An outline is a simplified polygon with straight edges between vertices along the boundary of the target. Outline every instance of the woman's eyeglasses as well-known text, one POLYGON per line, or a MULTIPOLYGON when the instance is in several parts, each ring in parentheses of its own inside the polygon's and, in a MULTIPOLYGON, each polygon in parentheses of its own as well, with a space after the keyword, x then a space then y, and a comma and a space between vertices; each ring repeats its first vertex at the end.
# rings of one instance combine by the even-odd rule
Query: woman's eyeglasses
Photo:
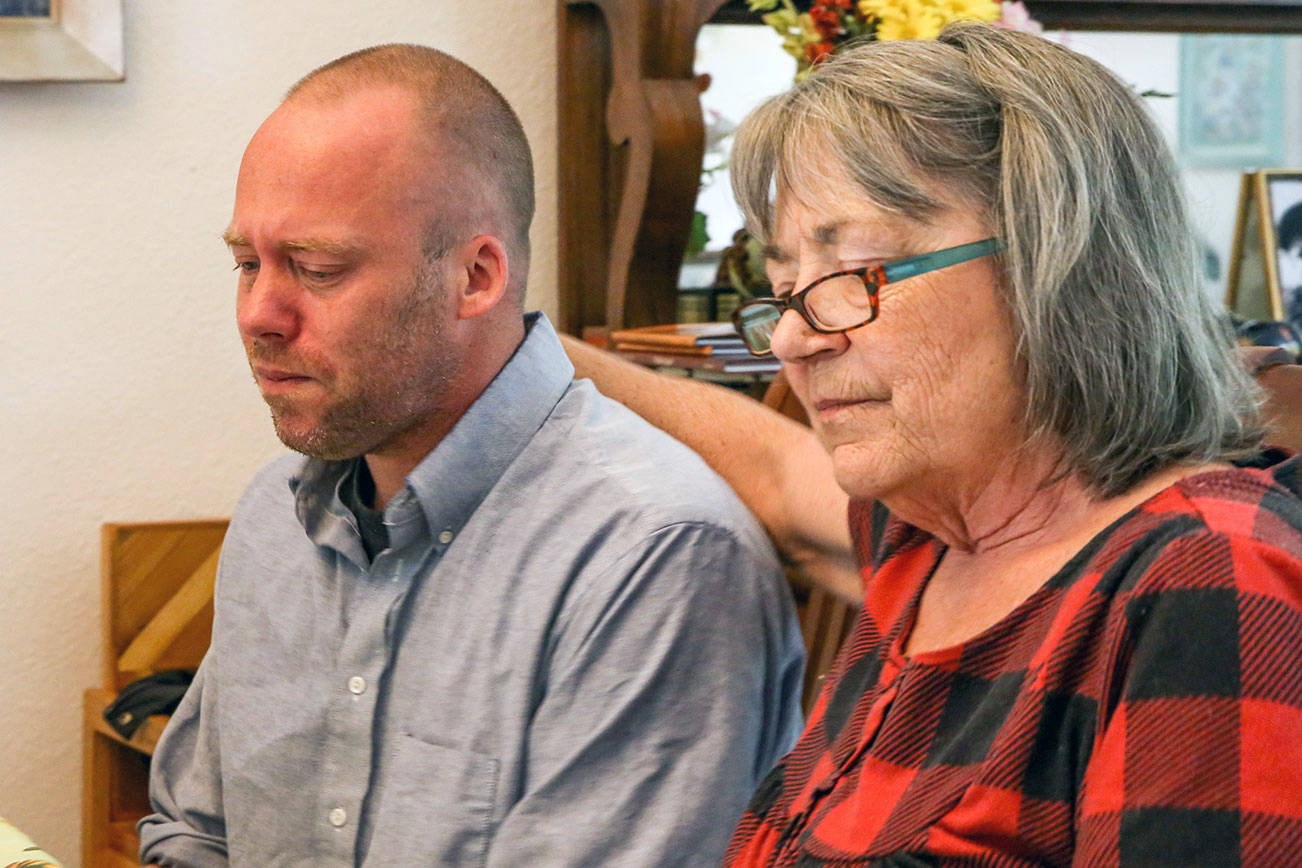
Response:
POLYGON ((844 332, 872 322, 877 316, 879 291, 884 286, 926 273, 998 252, 1003 246, 998 238, 987 239, 863 268, 837 272, 822 276, 799 291, 784 298, 758 298, 742 305, 733 313, 733 323, 750 352, 757 356, 771 353, 771 337, 786 309, 796 310, 813 330, 827 334, 844 332))

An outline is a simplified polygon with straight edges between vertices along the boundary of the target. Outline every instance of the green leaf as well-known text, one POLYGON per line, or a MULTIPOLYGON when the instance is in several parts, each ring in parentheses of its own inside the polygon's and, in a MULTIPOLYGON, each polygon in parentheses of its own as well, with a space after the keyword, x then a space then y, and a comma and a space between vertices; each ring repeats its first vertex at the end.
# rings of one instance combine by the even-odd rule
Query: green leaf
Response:
POLYGON ((788 10, 783 9, 763 15, 762 20, 765 24, 782 33, 799 29, 799 15, 788 10))
POLYGON ((772 10, 777 7, 779 0, 749 0, 749 11, 754 12, 760 12, 772 10))
POLYGON ((695 256, 703 251, 709 239, 706 227, 707 217, 703 212, 695 211, 693 217, 692 224, 685 253, 686 256, 695 256))

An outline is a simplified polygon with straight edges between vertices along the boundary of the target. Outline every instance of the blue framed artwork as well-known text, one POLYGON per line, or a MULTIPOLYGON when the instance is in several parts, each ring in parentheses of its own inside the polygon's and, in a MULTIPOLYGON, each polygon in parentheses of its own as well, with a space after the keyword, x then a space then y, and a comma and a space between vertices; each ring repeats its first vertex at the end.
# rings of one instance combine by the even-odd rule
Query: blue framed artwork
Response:
POLYGON ((1179 145, 1182 162, 1191 167, 1238 168, 1278 166, 1284 159, 1283 102, 1284 57, 1282 41, 1276 37, 1255 35, 1185 35, 1180 40, 1179 145))

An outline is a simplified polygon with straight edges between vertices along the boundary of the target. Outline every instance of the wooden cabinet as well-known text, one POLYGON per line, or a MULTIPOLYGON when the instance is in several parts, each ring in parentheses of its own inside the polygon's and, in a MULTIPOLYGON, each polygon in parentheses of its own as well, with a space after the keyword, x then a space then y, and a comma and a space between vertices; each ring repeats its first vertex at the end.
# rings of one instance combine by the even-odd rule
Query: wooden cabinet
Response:
POLYGON ((163 715, 149 718, 128 741, 107 724, 102 713, 127 683, 165 669, 196 669, 210 642, 213 588, 219 551, 228 521, 220 520, 105 525, 102 532, 102 632, 104 652, 103 684, 84 693, 82 865, 89 868, 137 865, 138 841, 134 824, 149 811, 148 774, 150 757, 167 720, 163 715))

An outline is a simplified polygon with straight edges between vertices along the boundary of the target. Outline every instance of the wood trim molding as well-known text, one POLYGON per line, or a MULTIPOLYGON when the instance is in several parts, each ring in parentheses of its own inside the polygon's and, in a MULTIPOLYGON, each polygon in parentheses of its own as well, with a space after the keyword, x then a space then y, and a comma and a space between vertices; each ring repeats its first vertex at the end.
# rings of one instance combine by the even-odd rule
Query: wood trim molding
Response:
POLYGON ((560 318, 562 329, 577 333, 584 326, 632 327, 673 321, 677 275, 690 227, 704 146, 704 123, 699 100, 700 87, 692 73, 696 35, 725 0, 561 0, 559 32, 559 90, 560 318))

